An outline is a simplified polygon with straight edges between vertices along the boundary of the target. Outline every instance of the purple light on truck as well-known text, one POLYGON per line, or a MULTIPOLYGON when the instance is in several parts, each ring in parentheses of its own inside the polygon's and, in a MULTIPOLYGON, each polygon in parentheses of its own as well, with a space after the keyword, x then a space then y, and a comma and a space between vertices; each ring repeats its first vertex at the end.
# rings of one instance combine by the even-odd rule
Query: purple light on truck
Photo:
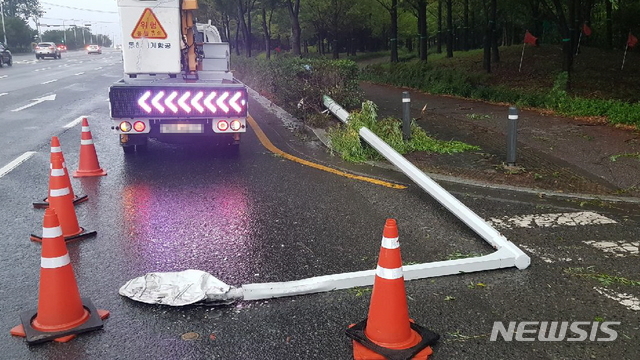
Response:
POLYGON ((236 92, 232 98, 229 101, 230 106, 237 112, 239 113, 242 109, 236 102, 242 95, 242 93, 240 92, 236 92))
POLYGON ((192 112, 191 111, 191 108, 186 104, 186 100, 190 97, 190 92, 188 91, 185 93, 184 93, 182 97, 178 100, 178 104, 182 109, 188 113, 192 112))
POLYGON ((162 98, 164 95, 164 91, 160 91, 152 100, 151 102, 154 107, 159 111, 162 113, 164 113, 165 109, 159 102, 162 98))
POLYGON ((204 105, 213 113, 214 113, 218 110, 216 108, 211 101, 217 96, 216 92, 211 92, 209 96, 206 97, 204 101, 204 105))
POLYGON ((144 110, 148 113, 152 112, 152 108, 144 102, 151 96, 151 91, 146 91, 140 98, 138 101, 138 105, 144 110))
POLYGON ((177 113, 178 109, 177 107, 172 101, 177 97, 178 93, 175 91, 173 91, 167 98, 165 101, 165 105, 174 113, 177 113))
POLYGON ((201 113, 205 112, 204 111, 204 109, 198 102, 204 95, 205 94, 201 91, 197 93, 191 101, 191 105, 197 110, 201 113))
POLYGON ((130 95, 124 93, 118 94, 119 98, 112 99, 112 108, 118 117, 153 116, 165 117, 180 116, 196 116, 200 117, 225 116, 245 116, 247 104, 246 92, 237 90, 197 89, 190 89, 164 88, 162 89, 145 89, 136 93, 130 91, 130 95))
POLYGON ((221 109, 226 113, 228 113, 230 109, 229 108, 229 107, 224 104, 224 100, 229 96, 229 92, 224 92, 216 102, 216 103, 220 109, 221 109))

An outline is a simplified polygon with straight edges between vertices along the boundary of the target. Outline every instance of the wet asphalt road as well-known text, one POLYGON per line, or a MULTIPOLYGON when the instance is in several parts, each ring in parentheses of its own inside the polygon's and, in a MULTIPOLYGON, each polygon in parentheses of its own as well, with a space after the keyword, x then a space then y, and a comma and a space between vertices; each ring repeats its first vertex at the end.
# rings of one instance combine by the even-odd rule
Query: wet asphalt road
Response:
MULTIPOLYGON (((2 115, 13 124, 11 133, 3 133, 0 168, 26 150, 38 153, 0 179, 0 237, 4 250, 1 254, 0 322, 5 330, 2 359, 349 359, 352 351, 344 329, 367 316, 370 288, 346 290, 254 302, 244 301, 224 307, 193 306, 174 308, 137 303, 119 295, 118 290, 127 280, 154 271, 174 271, 192 268, 207 271, 230 285, 292 280, 315 276, 375 268, 385 218, 397 218, 404 263, 417 263, 444 260, 456 254, 489 254, 493 249, 401 174, 366 165, 348 165, 327 154, 316 141, 291 133, 276 116, 252 100, 249 111, 270 140, 282 150, 310 161, 410 186, 402 191, 349 179, 292 162, 268 152, 250 128, 236 156, 217 146, 150 144, 148 153, 125 157, 109 129, 107 87, 120 76, 119 53, 105 52, 104 57, 91 59, 106 63, 88 81, 72 78, 67 85, 47 91, 57 93, 55 103, 34 105, 16 118, 10 103, 2 103, 2 115), (76 207, 80 226, 99 232, 97 237, 67 244, 82 296, 91 298, 96 307, 112 311, 102 330, 82 335, 67 344, 50 343, 28 347, 22 339, 9 336, 9 329, 19 323, 19 313, 37 307, 40 245, 29 241, 29 234, 41 232, 43 211, 32 208, 31 202, 42 199, 47 192, 50 136, 59 136, 69 170, 78 169, 80 127, 62 128, 82 114, 88 116, 100 163, 109 175, 101 178, 71 179, 75 192, 89 195, 89 201, 76 207), (180 336, 193 331, 201 336, 196 340, 183 340, 180 336)), ((588 202, 560 200, 450 184, 443 184, 484 219, 511 215, 592 211, 614 220, 616 224, 502 229, 508 239, 527 248, 533 263, 527 270, 508 269, 406 282, 410 315, 418 322, 442 335, 432 359, 581 359, 596 358, 635 359, 640 350, 638 312, 593 290, 603 286, 597 280, 565 273, 568 268, 594 266, 598 272, 640 281, 637 252, 618 257, 599 251, 583 241, 638 241, 638 205, 597 206, 588 202), (596 318, 621 322, 615 342, 489 342, 493 321, 592 321, 596 318)), ((640 287, 616 284, 606 288, 640 298, 640 287)), ((38 74, 25 62, 6 71, 38 74)))

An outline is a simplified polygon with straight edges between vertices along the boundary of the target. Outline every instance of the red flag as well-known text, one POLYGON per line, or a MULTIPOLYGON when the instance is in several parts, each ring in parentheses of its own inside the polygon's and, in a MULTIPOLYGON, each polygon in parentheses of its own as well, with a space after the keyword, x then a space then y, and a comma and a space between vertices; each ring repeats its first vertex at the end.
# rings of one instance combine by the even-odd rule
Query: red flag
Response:
POLYGON ((584 26, 583 27, 582 30, 585 35, 586 36, 590 36, 592 32, 589 26, 588 27, 586 23, 582 25, 584 26))
POLYGON ((534 36, 527 30, 525 34, 524 41, 525 44, 531 44, 535 46, 537 46, 537 37, 534 36))
POLYGON ((630 31, 628 36, 627 45, 628 47, 633 48, 638 42, 638 41, 637 37, 633 36, 630 31))

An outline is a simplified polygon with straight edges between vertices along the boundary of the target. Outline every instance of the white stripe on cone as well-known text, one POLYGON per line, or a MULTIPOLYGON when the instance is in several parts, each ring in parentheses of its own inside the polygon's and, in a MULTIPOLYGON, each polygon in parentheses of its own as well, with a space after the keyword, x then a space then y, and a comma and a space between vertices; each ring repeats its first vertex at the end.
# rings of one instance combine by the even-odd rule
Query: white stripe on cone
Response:
POLYGON ((64 196, 70 194, 69 188, 67 187, 68 188, 56 189, 51 189, 50 192, 50 196, 55 197, 59 197, 64 196))
POLYGON ((399 238, 389 238, 383 237, 382 240, 381 247, 385 248, 386 249, 396 249, 400 247, 399 242, 399 238))
POLYGON ((55 238, 63 235, 60 225, 56 227, 52 228, 47 228, 43 227, 43 238, 55 238))
POLYGON ((81 145, 91 145, 93 144, 93 140, 91 139, 87 139, 89 140, 81 140, 81 145))
POLYGON ((63 168, 59 169, 51 169, 51 176, 64 176, 65 174, 65 172, 63 168))
MULTIPOLYGON (((65 162, 62 162, 62 168, 66 168, 66 166, 65 162)), ((50 163, 50 169, 53 169, 53 164, 50 163)))
POLYGON ((89 132, 90 130, 89 126, 82 126, 82 132, 89 132))
POLYGON ((70 258, 68 253, 64 255, 63 256, 51 258, 47 258, 41 257, 41 268, 49 269, 53 269, 62 267, 67 265, 70 264, 70 258))
POLYGON ((51 147, 51 153, 57 153, 62 152, 61 147, 51 147))
POLYGON ((402 278, 403 276, 403 272, 402 267, 398 268, 390 269, 384 268, 378 265, 376 269, 376 275, 381 278, 389 280, 393 280, 402 278))

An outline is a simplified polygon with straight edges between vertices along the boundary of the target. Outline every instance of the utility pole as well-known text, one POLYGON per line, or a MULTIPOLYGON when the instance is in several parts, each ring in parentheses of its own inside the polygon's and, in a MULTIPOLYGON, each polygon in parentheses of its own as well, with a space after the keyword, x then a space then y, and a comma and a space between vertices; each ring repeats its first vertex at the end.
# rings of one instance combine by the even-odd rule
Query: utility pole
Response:
POLYGON ((38 42, 40 42, 42 41, 41 26, 40 28, 39 18, 36 18, 36 25, 38 33, 38 42))

